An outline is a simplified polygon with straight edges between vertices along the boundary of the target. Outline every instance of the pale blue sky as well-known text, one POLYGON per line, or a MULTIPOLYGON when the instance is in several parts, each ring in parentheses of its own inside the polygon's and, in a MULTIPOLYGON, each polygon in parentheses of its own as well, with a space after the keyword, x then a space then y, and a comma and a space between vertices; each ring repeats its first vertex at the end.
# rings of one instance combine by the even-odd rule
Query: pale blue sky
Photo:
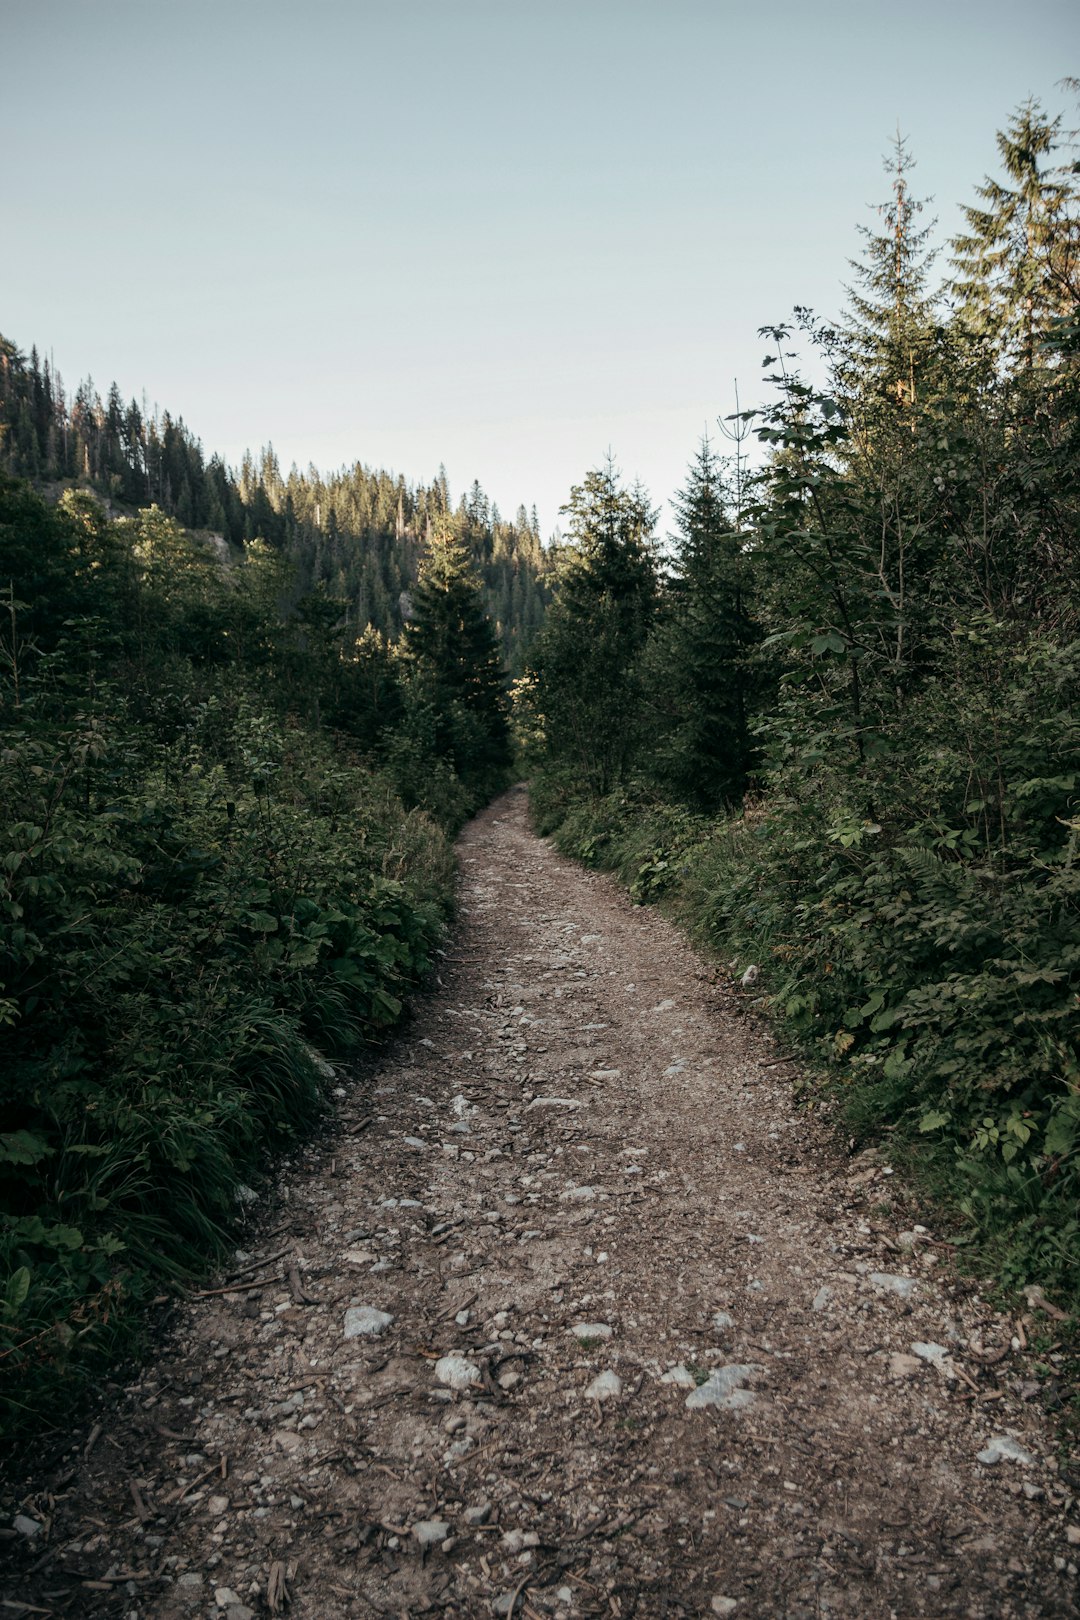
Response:
POLYGON ((915 192, 933 194, 943 236, 996 160, 994 133, 1028 94, 1070 112, 1060 78, 1080 72, 1080 7, 1070 0, 823 0, 750 5, 717 0, 27 0, 1 0, 0 332, 52 352, 69 386, 85 375, 171 409, 230 461, 272 439, 282 462, 331 468, 356 459, 424 479, 444 461, 455 497, 477 477, 506 513, 536 501, 547 533, 570 486, 612 446, 619 464, 660 502, 679 486, 702 429, 731 408, 736 375, 746 404, 759 394, 761 324, 785 320, 796 302, 835 315, 861 223, 889 190, 881 160, 899 120, 917 160, 915 192))

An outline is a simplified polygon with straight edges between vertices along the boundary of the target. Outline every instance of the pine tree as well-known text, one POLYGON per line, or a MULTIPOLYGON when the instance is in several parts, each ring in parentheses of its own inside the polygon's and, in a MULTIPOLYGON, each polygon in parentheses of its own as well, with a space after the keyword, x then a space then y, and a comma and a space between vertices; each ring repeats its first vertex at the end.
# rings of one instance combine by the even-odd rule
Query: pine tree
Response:
POLYGON ((914 163, 903 137, 897 131, 892 152, 884 161, 892 180, 891 198, 879 207, 880 228, 858 227, 864 240, 863 258, 851 262, 857 282, 848 288, 849 312, 844 325, 849 376, 859 378, 852 391, 882 395, 903 406, 913 406, 918 395, 919 375, 933 327, 933 302, 927 291, 927 279, 935 255, 926 246, 933 226, 916 224, 926 202, 911 196, 909 178, 914 163))
POLYGON ((435 752, 451 761, 460 779, 482 796, 490 793, 498 784, 511 761, 504 676, 495 632, 484 608, 482 589, 465 542, 446 517, 436 524, 411 597, 411 615, 405 627, 404 648, 421 675, 424 689, 435 711, 435 752))
POLYGON ((643 489, 624 490, 610 456, 603 467, 589 472, 583 484, 574 487, 563 511, 569 518, 570 542, 559 559, 554 601, 535 647, 527 686, 542 715, 543 745, 547 764, 571 769, 593 793, 605 794, 626 776, 637 746, 642 716, 640 659, 657 607, 657 568, 652 537, 656 516, 643 489))
POLYGON ((1075 311, 1080 284, 1080 220, 1076 184, 1072 174, 1049 166, 1049 157, 1060 145, 1061 117, 1049 118, 1036 100, 1029 100, 1015 113, 1007 129, 996 136, 1006 177, 1004 182, 987 177, 977 191, 982 204, 964 208, 968 228, 952 241, 952 259, 956 274, 949 287, 957 299, 960 319, 975 333, 988 338, 1007 363, 1028 371, 1039 361, 1041 345, 1056 318, 1075 311))
POLYGON ((673 499, 679 527, 676 573, 665 601, 665 611, 651 639, 647 658, 648 728, 641 764, 645 773, 680 801, 706 813, 738 802, 744 794, 752 762, 750 723, 760 682, 749 658, 760 635, 747 606, 750 561, 743 549, 743 536, 733 531, 720 463, 706 435, 689 469, 686 487, 673 499))

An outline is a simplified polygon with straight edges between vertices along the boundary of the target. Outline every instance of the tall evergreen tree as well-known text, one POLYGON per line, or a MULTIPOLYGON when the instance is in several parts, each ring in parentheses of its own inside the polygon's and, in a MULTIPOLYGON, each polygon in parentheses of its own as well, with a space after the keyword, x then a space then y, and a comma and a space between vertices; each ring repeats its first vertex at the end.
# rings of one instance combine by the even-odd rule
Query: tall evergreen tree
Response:
POLYGON ((465 542, 445 516, 435 526, 411 600, 411 615, 405 627, 405 648, 418 670, 434 712, 437 753, 451 761, 461 780, 477 791, 490 792, 511 763, 511 752, 504 678, 495 632, 484 608, 482 591, 465 542))
POLYGON ((960 317, 974 332, 988 338, 1008 362, 1029 371, 1039 360, 1040 346, 1054 319, 1075 310, 1080 290, 1080 214, 1075 177, 1048 161, 1061 144, 1061 117, 1048 118, 1037 100, 1029 100, 1015 113, 1007 128, 996 136, 1005 176, 1003 181, 987 177, 976 192, 982 203, 964 208, 968 228, 953 239, 952 256, 955 273, 950 289, 957 298, 960 317))
POLYGON ((562 510, 569 518, 570 542, 563 553, 553 602, 536 645, 530 680, 541 712, 545 752, 549 763, 571 769, 597 794, 606 793, 626 775, 637 747, 642 719, 641 655, 657 608, 657 572, 653 534, 656 516, 644 491, 623 489, 610 456, 603 467, 590 471, 562 510))
POLYGON ((647 663, 648 732, 642 763, 644 772, 678 800, 705 812, 739 802, 745 790, 752 762, 750 723, 760 680, 751 663, 751 651, 761 635, 748 610, 749 558, 744 549, 744 536, 733 530, 720 463, 706 435, 689 469, 686 486, 673 500, 678 523, 676 572, 665 598, 664 611, 649 644, 647 663))

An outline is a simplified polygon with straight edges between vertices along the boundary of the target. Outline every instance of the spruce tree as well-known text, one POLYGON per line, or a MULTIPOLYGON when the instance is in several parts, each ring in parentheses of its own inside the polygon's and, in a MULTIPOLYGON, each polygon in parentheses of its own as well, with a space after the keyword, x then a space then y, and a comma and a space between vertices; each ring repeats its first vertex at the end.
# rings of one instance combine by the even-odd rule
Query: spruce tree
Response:
POLYGON ((495 632, 484 608, 483 593, 466 543, 446 516, 435 525, 411 597, 411 614, 405 626, 405 650, 416 666, 435 717, 435 749, 441 757, 449 759, 461 779, 481 797, 498 787, 512 759, 504 678, 495 632))
POLYGON ((657 572, 652 535, 656 516, 643 489, 625 490, 610 456, 603 468, 591 470, 562 510, 569 518, 570 542, 561 555, 553 602, 535 646, 529 685, 543 717, 544 751, 548 764, 568 769, 597 794, 606 793, 627 775, 640 738, 642 718, 641 655, 656 611, 657 572))
POLYGON ((1057 318, 1075 311, 1080 281, 1080 216, 1075 179, 1048 161, 1061 142, 1061 117, 1049 118, 1036 100, 1029 100, 1015 113, 1007 129, 996 135, 1005 175, 1004 181, 987 178, 977 191, 982 204, 964 207, 968 227, 952 241, 952 259, 956 274, 949 288, 957 298, 959 318, 976 334, 987 337, 1006 362, 1028 371, 1039 361, 1042 343, 1057 318))
POLYGON ((707 812, 738 803, 745 791, 752 763, 750 724, 760 681, 751 661, 752 650, 761 635, 748 610, 749 559, 744 550, 744 537, 733 529, 721 464, 706 435, 689 469, 686 485, 673 501, 678 523, 676 572, 665 598, 664 611, 649 644, 647 662, 648 742, 642 757, 642 770, 669 794, 695 809, 707 812))

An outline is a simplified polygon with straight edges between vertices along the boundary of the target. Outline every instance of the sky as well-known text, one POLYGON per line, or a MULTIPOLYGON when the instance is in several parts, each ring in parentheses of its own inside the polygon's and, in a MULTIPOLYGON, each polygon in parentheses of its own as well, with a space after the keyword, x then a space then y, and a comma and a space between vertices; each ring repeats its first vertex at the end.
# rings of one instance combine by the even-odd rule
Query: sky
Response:
POLYGON ((1069 0, 786 0, 115 0, 0 0, 0 333, 51 354, 70 388, 84 377, 182 417, 207 449, 237 466, 245 448, 273 443, 281 464, 330 470, 357 461, 427 482, 444 463, 454 500, 477 479, 506 516, 535 503, 546 536, 574 484, 607 453, 661 505, 679 488, 700 437, 736 406, 763 402, 761 327, 788 321, 796 304, 836 317, 865 226, 889 191, 883 160, 899 126, 917 162, 912 183, 944 243, 985 174, 998 172, 995 133, 1028 95, 1080 124, 1080 110, 1059 81, 1080 72, 1080 6, 1069 0))

